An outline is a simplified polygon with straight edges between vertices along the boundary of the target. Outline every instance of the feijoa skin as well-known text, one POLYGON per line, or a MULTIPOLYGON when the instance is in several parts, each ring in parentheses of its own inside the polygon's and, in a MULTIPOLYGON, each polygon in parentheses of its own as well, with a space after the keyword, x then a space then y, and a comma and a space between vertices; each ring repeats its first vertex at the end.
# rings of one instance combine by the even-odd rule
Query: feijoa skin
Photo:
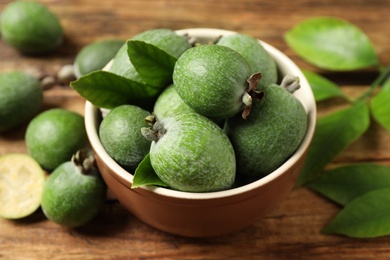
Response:
POLYGON ((41 204, 42 211, 48 219, 62 226, 73 228, 85 225, 98 215, 105 201, 107 188, 98 170, 91 165, 94 162, 87 157, 81 161, 74 160, 65 162, 58 166, 50 175, 46 181, 44 186, 41 204))
POLYGON ((125 41, 120 39, 109 39, 105 40, 100 40, 89 44, 83 47, 77 55, 75 59, 74 66, 75 73, 76 77, 80 77, 93 71, 102 69, 110 60, 114 58, 119 49, 125 44, 125 41))
POLYGON ((23 1, 14 1, 6 6, 6 7, 1 14, 0 20, 1 36, 3 40, 23 53, 30 54, 39 54, 51 51, 59 47, 63 40, 63 29, 56 15, 45 6, 37 2, 23 1))
POLYGON ((168 116, 172 115, 176 113, 183 113, 194 112, 181 98, 174 87, 174 85, 171 85, 162 92, 157 99, 155 103, 153 111, 156 116, 160 120, 168 116))
POLYGON ((173 76, 173 80, 176 90, 185 103, 191 107, 194 111, 207 117, 224 119, 233 116, 241 111, 244 107, 243 98, 248 89, 248 80, 252 74, 252 70, 246 60, 237 52, 228 47, 216 45, 200 45, 189 49, 180 56, 175 65, 173 76))
POLYGON ((178 113, 156 122, 150 131, 144 131, 144 135, 154 139, 151 146, 150 153, 151 164, 157 175, 167 184, 173 189, 182 191, 195 192, 208 192, 222 190, 230 188, 233 184, 235 179, 236 166, 235 155, 233 148, 228 138, 222 130, 212 121, 203 116, 196 113, 178 113))
POLYGON ((217 43, 217 45, 220 45, 228 47, 236 51, 242 55, 246 59, 250 65, 252 69, 252 73, 261 72, 262 77, 258 83, 258 89, 269 85, 277 82, 278 77, 278 73, 276 63, 273 59, 268 53, 258 40, 251 36, 243 34, 237 33, 236 34, 228 35, 221 37, 217 43))
POLYGON ((110 156, 125 169, 133 172, 149 151, 151 142, 144 138, 141 133, 141 128, 149 126, 144 121, 145 118, 151 114, 149 112, 136 106, 130 105, 123 105, 115 108, 108 113, 101 122, 99 129, 99 134, 102 145, 110 156))
POLYGON ((70 160, 73 154, 78 150, 88 145, 88 140, 84 124, 84 117, 81 115, 72 111, 60 108, 54 108, 45 111, 39 114, 31 120, 27 127, 25 138, 26 145, 28 153, 45 169, 50 171, 53 170, 62 163, 70 160))
POLYGON ((38 113, 43 101, 43 92, 41 84, 36 78, 29 74, 22 72, 16 71, 14 72, 9 72, 0 74, 0 133, 12 129, 25 123, 38 113))
POLYGON ((304 108, 300 101, 284 88, 275 84, 273 84, 264 88, 265 95, 261 101, 254 102, 251 113, 245 121, 239 115, 226 120, 224 129, 231 141, 236 153, 237 163, 237 178, 260 178, 272 172, 285 162, 296 150, 299 146, 306 132, 307 116, 304 108))

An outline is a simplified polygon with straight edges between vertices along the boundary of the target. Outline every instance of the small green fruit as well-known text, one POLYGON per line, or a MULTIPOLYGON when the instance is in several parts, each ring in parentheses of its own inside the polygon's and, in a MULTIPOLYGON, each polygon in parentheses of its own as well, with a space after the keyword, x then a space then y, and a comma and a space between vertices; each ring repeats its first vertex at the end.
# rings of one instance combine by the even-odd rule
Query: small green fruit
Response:
POLYGON ((38 54, 54 50, 63 42, 63 30, 57 17, 45 6, 39 3, 23 1, 14 1, 6 6, 2 13, 0 18, 1 34, 3 40, 12 46, 24 53, 31 54, 38 54))
POLYGON ((115 39, 110 39, 108 40, 102 40, 94 42, 85 46, 77 55, 75 59, 74 67, 76 78, 94 71, 102 69, 116 54, 121 47, 125 44, 125 40, 115 39))
POLYGON ((264 88, 265 97, 260 101, 254 103, 251 113, 246 120, 236 116, 227 120, 224 129, 231 141, 236 152, 237 164, 237 175, 244 178, 260 178, 270 173, 276 169, 288 159, 296 150, 300 144, 306 132, 307 116, 303 105, 287 90, 292 86, 296 86, 296 82, 284 87, 274 84, 264 88))
POLYGON ((173 85, 171 85, 162 92, 157 99, 155 103, 153 112, 157 116, 158 120, 160 120, 176 113, 183 113, 194 112, 182 99, 178 94, 176 90, 173 85))
POLYGON ((247 93, 250 89, 257 86, 258 78, 256 82, 251 83, 248 81, 251 77, 252 71, 247 61, 237 52, 225 46, 213 45, 200 45, 189 49, 179 57, 176 63, 173 74, 173 80, 176 90, 185 103, 191 107, 194 111, 207 117, 224 119, 233 116, 242 110, 245 105, 251 106, 251 98, 247 93))
POLYGON ((26 131, 25 139, 28 152, 45 170, 53 170, 62 163, 70 160, 70 159, 75 152, 88 144, 88 141, 84 124, 84 119, 80 114, 63 109, 56 108, 43 112, 30 121, 26 131))
POLYGON ((261 72, 262 76, 258 84, 258 89, 269 85, 277 82, 278 74, 276 63, 273 59, 264 48, 258 40, 248 35, 237 33, 236 34, 228 35, 221 37, 217 43, 217 45, 220 45, 228 47, 236 51, 242 55, 246 59, 250 65, 252 69, 252 73, 261 72))
POLYGON ((100 125, 99 130, 99 134, 102 145, 110 156, 119 164, 126 169, 133 172, 149 151, 150 147, 150 142, 143 137, 141 133, 141 128, 149 126, 144 121, 145 118, 150 115, 150 113, 136 106, 130 105, 123 105, 113 109, 105 116, 100 125))
POLYGON ((205 117, 195 113, 179 113, 163 119, 154 124, 152 129, 144 128, 143 133, 146 138, 153 140, 150 151, 150 160, 153 168, 160 179, 172 188, 177 190, 193 192, 207 192, 227 189, 231 187, 235 178, 236 164, 234 150, 229 140, 223 131, 213 122, 205 117))
POLYGON ((34 116, 38 112, 41 107, 43 99, 43 95, 42 86, 36 78, 23 72, 10 72, 1 74, 0 75, 0 133, 14 128, 26 122, 34 116))
POLYGON ((106 186, 99 172, 93 166, 93 161, 92 157, 84 157, 77 153, 72 159, 72 161, 65 162, 56 168, 47 179, 44 186, 41 204, 41 208, 48 219, 58 224, 71 228, 82 226, 92 220, 100 212, 101 208, 104 204, 106 195, 106 186))

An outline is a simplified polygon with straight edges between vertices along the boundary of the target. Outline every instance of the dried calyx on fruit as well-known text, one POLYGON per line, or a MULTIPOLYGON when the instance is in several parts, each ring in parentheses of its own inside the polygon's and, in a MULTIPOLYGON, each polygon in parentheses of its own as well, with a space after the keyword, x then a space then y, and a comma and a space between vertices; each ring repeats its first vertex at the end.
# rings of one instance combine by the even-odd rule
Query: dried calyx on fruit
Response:
POLYGON ((247 81, 249 85, 248 91, 243 94, 242 100, 244 105, 245 105, 242 114, 242 118, 246 119, 248 115, 249 115, 252 108, 253 99, 259 100, 263 98, 265 92, 261 91, 257 91, 256 88, 258 83, 261 78, 261 73, 256 73, 251 76, 247 81))

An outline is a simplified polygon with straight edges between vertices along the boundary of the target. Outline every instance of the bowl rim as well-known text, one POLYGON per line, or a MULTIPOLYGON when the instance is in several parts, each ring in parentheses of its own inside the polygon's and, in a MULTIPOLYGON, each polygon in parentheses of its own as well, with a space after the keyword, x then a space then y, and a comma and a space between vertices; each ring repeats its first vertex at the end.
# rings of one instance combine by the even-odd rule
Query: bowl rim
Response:
MULTIPOLYGON (((236 195, 246 193, 273 181, 288 171, 306 152, 310 144, 314 134, 317 110, 313 93, 309 84, 302 72, 294 62, 279 50, 264 41, 258 40, 266 50, 275 60, 280 70, 280 64, 284 64, 284 66, 289 68, 300 80, 301 88, 296 91, 304 95, 304 100, 303 104, 307 113, 308 119, 306 134, 300 145, 293 155, 277 169, 264 177, 245 185, 225 190, 219 191, 198 193, 181 191, 151 185, 138 187, 137 189, 143 189, 162 196, 171 197, 182 199, 191 199, 202 200, 222 198, 236 195)), ((112 176, 122 182, 124 180, 131 184, 133 180, 133 175, 125 170, 110 157, 103 147, 98 136, 98 132, 99 120, 97 114, 99 109, 86 100, 85 109, 85 126, 91 145, 96 153, 117 176, 112 176)), ((227 30, 210 28, 188 28, 175 31, 181 35, 187 34, 191 36, 209 39, 210 38, 237 33, 237 32, 227 30)))

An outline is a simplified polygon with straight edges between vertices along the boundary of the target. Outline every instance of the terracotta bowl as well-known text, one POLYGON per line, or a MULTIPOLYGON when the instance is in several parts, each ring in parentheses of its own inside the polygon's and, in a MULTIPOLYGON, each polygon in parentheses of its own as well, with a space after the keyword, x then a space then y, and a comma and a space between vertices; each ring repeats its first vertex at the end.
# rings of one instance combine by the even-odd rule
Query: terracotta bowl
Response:
MULTIPOLYGON (((104 149, 99 139, 98 128, 101 118, 101 112, 89 102, 86 102, 85 111, 85 121, 87 133, 92 147, 95 153, 97 164, 106 183, 121 204, 142 221, 160 230, 179 235, 193 237, 205 237, 222 235, 234 232, 247 228, 277 207, 293 188, 299 173, 302 169, 308 148, 314 134, 316 115, 316 106, 312 91, 307 81, 301 71, 291 60, 278 50, 262 41, 265 48, 275 60, 281 75, 289 73, 300 77, 301 88, 293 94, 303 103, 307 112, 308 124, 306 135, 300 146, 290 159, 272 173, 263 178, 249 184, 239 187, 217 192, 199 193, 182 192, 160 187, 147 186, 134 189, 130 189, 133 179, 133 175, 122 168, 110 157, 104 149)), ((233 34, 235 32, 216 29, 186 29, 177 31, 178 34, 187 34, 203 41, 211 40, 221 35, 233 34)))

